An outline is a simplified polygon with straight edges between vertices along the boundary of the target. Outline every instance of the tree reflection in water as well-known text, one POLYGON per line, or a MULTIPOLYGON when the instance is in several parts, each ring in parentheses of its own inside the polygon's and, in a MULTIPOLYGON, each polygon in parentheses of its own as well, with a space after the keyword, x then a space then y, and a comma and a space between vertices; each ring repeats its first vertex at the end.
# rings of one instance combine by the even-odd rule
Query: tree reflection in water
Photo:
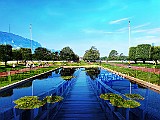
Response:
POLYGON ((8 90, 3 92, 0 92, 0 97, 8 97, 13 95, 13 89, 8 90))
POLYGON ((85 68, 86 72, 86 75, 90 76, 91 79, 94 80, 97 78, 98 78, 98 76, 100 73, 100 68, 85 68))
POLYGON ((63 68, 63 70, 62 68, 60 72, 61 76, 73 76, 73 72, 74 73, 76 69, 74 68, 63 68))

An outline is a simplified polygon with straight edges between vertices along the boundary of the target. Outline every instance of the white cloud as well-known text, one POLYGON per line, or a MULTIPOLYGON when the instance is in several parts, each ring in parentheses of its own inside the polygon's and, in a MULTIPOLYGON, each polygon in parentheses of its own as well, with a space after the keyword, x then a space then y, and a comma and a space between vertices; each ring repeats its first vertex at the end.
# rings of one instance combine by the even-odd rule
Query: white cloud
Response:
POLYGON ((81 30, 85 33, 90 34, 118 34, 125 33, 126 32, 128 28, 126 27, 127 28, 122 28, 115 31, 106 31, 102 30, 90 29, 85 29, 81 30))
POLYGON ((131 17, 126 17, 128 18, 117 19, 119 20, 110 21, 109 24, 117 24, 123 21, 129 20, 131 17))
POLYGON ((131 32, 136 33, 143 33, 144 32, 148 34, 153 34, 160 33, 160 28, 154 28, 152 29, 144 29, 134 30, 131 32))
POLYGON ((146 32, 149 34, 156 33, 160 33, 160 28, 153 28, 155 29, 150 29, 146 32))
POLYGON ((94 33, 101 34, 111 34, 115 32, 111 32, 102 30, 88 29, 83 29, 85 30, 81 30, 86 33, 91 33, 96 34, 94 33))
POLYGON ((150 23, 144 23, 146 24, 142 24, 134 27, 131 29, 135 29, 143 27, 150 25, 150 23))
POLYGON ((139 33, 146 32, 148 30, 133 30, 132 33, 139 33))
POLYGON ((123 33, 127 31, 128 31, 128 27, 123 27, 125 28, 121 28, 115 31, 123 33))

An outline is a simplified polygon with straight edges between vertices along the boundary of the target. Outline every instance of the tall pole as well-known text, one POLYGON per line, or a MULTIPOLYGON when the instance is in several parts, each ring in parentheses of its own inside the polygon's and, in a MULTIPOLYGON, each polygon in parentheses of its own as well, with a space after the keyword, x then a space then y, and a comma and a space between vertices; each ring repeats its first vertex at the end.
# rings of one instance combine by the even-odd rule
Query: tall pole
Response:
MULTIPOLYGON (((130 20, 128 26, 129 33, 128 31, 129 36, 128 40, 129 38, 128 49, 129 51, 130 47, 130 32, 131 34, 130 29, 130 20)), ((132 92, 132 83, 130 81, 130 95, 132 92)), ((130 58, 129 60, 129 68, 130 66, 130 58)))
POLYGON ((31 62, 32 60, 32 24, 30 24, 30 38, 31 42, 30 40, 31 46, 31 62))
POLYGON ((128 47, 130 48, 130 32, 131 34, 130 29, 130 20, 128 25, 129 35, 129 43, 128 47))
POLYGON ((30 24, 30 34, 31 46, 31 54, 32 52, 32 24, 30 24))

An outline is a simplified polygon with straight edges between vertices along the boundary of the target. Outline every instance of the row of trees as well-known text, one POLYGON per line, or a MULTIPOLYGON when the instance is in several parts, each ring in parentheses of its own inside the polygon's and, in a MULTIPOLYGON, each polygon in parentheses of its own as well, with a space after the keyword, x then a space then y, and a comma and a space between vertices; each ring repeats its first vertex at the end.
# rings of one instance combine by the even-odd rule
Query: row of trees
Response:
POLYGON ((12 49, 12 46, 10 45, 0 45, 0 61, 6 62, 5 63, 6 66, 7 61, 14 60, 16 60, 18 62, 20 60, 26 61, 29 60, 62 60, 73 61, 77 61, 79 60, 79 56, 75 54, 71 48, 69 47, 65 47, 59 52, 61 53, 57 52, 52 52, 49 50, 45 48, 41 47, 36 48, 34 52, 34 53, 33 55, 30 48, 28 48, 12 49))
POLYGON ((122 53, 119 54, 116 50, 111 50, 111 52, 110 52, 108 57, 107 60, 125 60, 129 58, 122 53))
MULTIPOLYGON (((4 61, 6 66, 7 61, 14 60, 16 60, 18 64, 19 59, 20 60, 26 61, 29 60, 53 60, 58 61, 58 60, 75 61, 79 61, 79 56, 75 54, 71 48, 69 47, 65 47, 59 52, 52 52, 46 48, 40 47, 36 48, 34 52, 34 54, 33 55, 30 48, 28 48, 12 49, 12 46, 10 45, 0 45, 0 61, 4 61)), ((100 59, 100 54, 96 47, 92 46, 89 50, 86 50, 84 55, 83 58, 84 60, 91 61, 95 61, 100 59)))
POLYGON ((146 60, 154 60, 156 63, 157 65, 157 60, 160 60, 160 46, 152 46, 149 44, 139 44, 141 45, 137 45, 136 47, 130 47, 129 52, 129 60, 134 60, 136 64, 137 62, 137 60, 142 60, 144 64, 146 60))

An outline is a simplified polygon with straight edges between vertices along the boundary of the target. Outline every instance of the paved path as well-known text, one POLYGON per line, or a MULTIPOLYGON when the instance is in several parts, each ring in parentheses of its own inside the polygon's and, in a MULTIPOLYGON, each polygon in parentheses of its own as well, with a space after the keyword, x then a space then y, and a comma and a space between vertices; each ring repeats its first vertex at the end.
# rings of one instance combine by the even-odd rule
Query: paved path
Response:
POLYGON ((81 71, 81 72, 75 84, 70 91, 66 99, 62 105, 59 111, 53 120, 107 120, 105 114, 102 109, 100 104, 97 99, 96 95, 95 95, 93 90, 89 84, 87 83, 85 71, 81 71))
MULTIPOLYGON (((156 74, 160 74, 160 69, 154 68, 149 68, 136 66, 131 66, 131 69, 138 70, 146 72, 151 72, 156 74)), ((109 63, 112 65, 114 65, 122 67, 128 68, 128 65, 120 64, 109 63)))

